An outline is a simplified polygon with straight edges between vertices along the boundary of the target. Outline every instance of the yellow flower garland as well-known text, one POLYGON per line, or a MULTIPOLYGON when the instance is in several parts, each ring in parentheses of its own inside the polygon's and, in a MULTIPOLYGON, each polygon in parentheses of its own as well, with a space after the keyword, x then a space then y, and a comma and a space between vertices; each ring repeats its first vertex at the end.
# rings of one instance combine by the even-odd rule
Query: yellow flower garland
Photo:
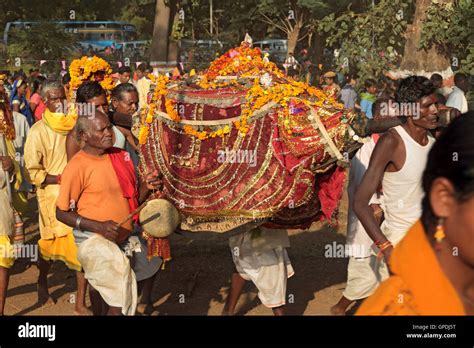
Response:
MULTIPOLYGON (((253 49, 245 46, 234 49, 236 54, 231 57, 228 53, 222 56, 212 63, 208 70, 197 84, 201 89, 213 89, 238 85, 238 80, 219 82, 215 81, 218 76, 236 76, 240 78, 255 78, 253 85, 248 91, 246 95, 247 102, 242 106, 241 117, 239 121, 233 122, 233 126, 243 136, 249 131, 249 119, 253 113, 260 109, 269 102, 275 102, 286 110, 291 99, 298 98, 304 95, 317 98, 317 101, 311 101, 306 98, 301 100, 305 105, 321 107, 326 104, 340 110, 344 109, 343 105, 339 103, 332 97, 326 95, 324 91, 303 82, 299 82, 286 76, 273 62, 263 62, 259 48, 253 49), (260 77, 267 72, 272 78, 277 80, 274 85, 267 88, 260 86, 260 77)), ((143 122, 139 140, 141 145, 145 143, 149 132, 149 126, 152 122, 156 105, 161 105, 161 97, 165 96, 165 108, 167 113, 172 120, 178 123, 182 120, 176 109, 176 102, 166 98, 168 91, 167 84, 171 81, 168 77, 163 75, 158 77, 152 75, 148 76, 156 86, 150 108, 145 111, 146 122, 143 122)), ((227 125, 215 131, 200 131, 190 125, 183 125, 183 131, 188 135, 203 140, 210 138, 223 137, 231 132, 232 126, 227 125)))
POLYGON ((88 81, 94 81, 94 74, 99 71, 103 71, 105 75, 104 79, 99 82, 102 87, 103 88, 108 91, 112 90, 114 86, 111 74, 112 74, 112 70, 109 63, 103 59, 96 56, 92 57, 83 56, 82 58, 73 60, 70 65, 69 70, 71 78, 70 84, 71 88, 71 92, 76 89, 80 87, 83 82, 88 81))

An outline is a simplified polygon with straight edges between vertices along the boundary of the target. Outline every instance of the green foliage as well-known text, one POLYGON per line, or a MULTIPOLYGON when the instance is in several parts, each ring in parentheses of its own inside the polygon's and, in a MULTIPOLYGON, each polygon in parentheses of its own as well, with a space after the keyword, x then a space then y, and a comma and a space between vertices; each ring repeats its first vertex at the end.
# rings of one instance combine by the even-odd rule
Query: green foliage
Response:
POLYGON ((474 70, 474 4, 473 0, 460 0, 453 3, 439 3, 434 0, 427 12, 422 31, 420 43, 420 48, 427 49, 435 45, 439 52, 450 57, 452 62, 460 62, 459 66, 460 70, 472 74, 474 70))
POLYGON ((360 81, 373 77, 381 76, 383 72, 397 65, 403 52, 405 41, 403 36, 407 27, 407 21, 412 14, 410 6, 413 0, 382 0, 373 6, 369 5, 359 13, 349 9, 338 16, 332 13, 324 18, 319 22, 318 29, 328 35, 326 42, 328 46, 339 50, 339 54, 336 60, 336 69, 344 73, 357 73, 360 81))
POLYGON ((59 27, 51 23, 44 22, 34 26, 28 30, 22 30, 11 34, 9 41, 10 43, 7 49, 9 57, 13 58, 18 57, 26 59, 34 59, 38 60, 47 58, 48 60, 65 59, 76 56, 77 42, 77 38, 72 34, 67 33, 59 27))

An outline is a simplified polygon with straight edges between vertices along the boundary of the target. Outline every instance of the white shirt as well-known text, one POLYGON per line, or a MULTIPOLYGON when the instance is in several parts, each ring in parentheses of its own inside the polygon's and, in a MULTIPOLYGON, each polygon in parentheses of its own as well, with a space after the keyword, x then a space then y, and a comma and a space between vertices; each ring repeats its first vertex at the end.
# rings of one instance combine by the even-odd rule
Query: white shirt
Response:
MULTIPOLYGON (((349 175, 348 194, 349 198, 349 202, 347 230, 347 241, 346 243, 349 256, 360 258, 370 256, 373 241, 368 235, 359 219, 357 217, 353 209, 353 200, 356 192, 369 165, 371 156, 376 144, 375 140, 372 136, 369 142, 365 143, 357 152, 351 161, 349 175)), ((383 198, 382 194, 377 192, 372 197, 369 204, 381 204, 383 198)))
POLYGON ((405 162, 403 166, 399 171, 393 172, 385 172, 383 176, 382 186, 383 190, 383 207, 385 219, 382 224, 381 229, 394 246, 401 240, 412 225, 420 218, 422 210, 422 200, 424 196, 422 185, 422 176, 427 160, 429 151, 434 143, 435 139, 428 134, 428 143, 424 146, 415 141, 405 130, 402 126, 397 126, 393 128, 398 132, 403 141, 405 149, 405 162))
POLYGON ((446 104, 446 106, 451 107, 453 107, 457 109, 462 113, 464 113, 468 112, 468 106, 464 91, 459 88, 456 86, 454 86, 453 91, 448 97, 446 104))

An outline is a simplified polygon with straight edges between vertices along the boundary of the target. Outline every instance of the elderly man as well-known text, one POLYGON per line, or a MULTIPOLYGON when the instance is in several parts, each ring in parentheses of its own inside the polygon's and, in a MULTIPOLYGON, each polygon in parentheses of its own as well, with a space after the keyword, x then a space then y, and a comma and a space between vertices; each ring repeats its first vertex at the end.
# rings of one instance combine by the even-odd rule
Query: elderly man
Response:
POLYGON ((137 287, 143 290, 141 303, 145 313, 152 310, 151 293, 153 282, 162 260, 158 258, 147 259, 147 245, 139 236, 131 236, 134 230, 132 219, 127 219, 130 213, 136 210, 139 203, 144 201, 153 189, 159 189, 161 185, 156 172, 146 176, 146 181, 141 183, 137 189, 135 172, 127 151, 113 147, 113 134, 112 125, 106 115, 96 109, 94 117, 79 117, 76 127, 76 134, 84 144, 84 148, 71 159, 63 173, 60 192, 57 202, 57 216, 59 220, 74 228, 74 234, 78 249, 78 257, 84 269, 86 278, 89 282, 91 303, 94 315, 134 315, 137 304, 137 287), (133 268, 125 255, 133 255, 133 268), (125 254, 121 251, 120 247, 124 248, 125 254))
MULTIPOLYGON (((109 107, 105 90, 101 86, 99 82, 95 81, 85 81, 78 89, 76 95, 76 109, 81 110, 85 108, 95 108, 107 114, 109 107)), ((77 136, 74 128, 67 134, 66 145, 67 157, 68 161, 78 152, 81 150, 81 144, 77 140, 77 136)), ((113 146, 120 147, 117 143, 118 138, 113 146)), ((123 139, 123 145, 125 142, 123 139)))
POLYGON ((77 259, 77 250, 71 228, 58 221, 55 215, 55 205, 59 192, 59 187, 61 179, 61 174, 67 163, 66 150, 66 138, 69 131, 74 127, 77 116, 67 115, 62 112, 64 108, 65 94, 63 86, 57 82, 48 82, 43 86, 42 96, 46 106, 42 119, 34 124, 31 129, 25 144, 24 159, 27 179, 37 187, 37 196, 38 202, 40 238, 38 244, 41 257, 38 262, 39 273, 38 284, 38 302, 43 303, 54 303, 48 292, 47 275, 53 260, 62 260, 68 268, 76 271, 78 285, 75 314, 87 314, 88 310, 85 306, 85 291, 86 283, 81 270, 81 266, 77 259))

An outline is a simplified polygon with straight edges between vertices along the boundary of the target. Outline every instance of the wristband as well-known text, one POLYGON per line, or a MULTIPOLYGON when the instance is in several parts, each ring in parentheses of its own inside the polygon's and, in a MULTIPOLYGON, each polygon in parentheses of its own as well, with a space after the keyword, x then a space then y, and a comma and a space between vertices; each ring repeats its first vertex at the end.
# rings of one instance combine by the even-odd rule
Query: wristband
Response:
POLYGON ((81 231, 80 225, 82 218, 81 216, 78 216, 76 220, 75 227, 75 229, 81 231))

